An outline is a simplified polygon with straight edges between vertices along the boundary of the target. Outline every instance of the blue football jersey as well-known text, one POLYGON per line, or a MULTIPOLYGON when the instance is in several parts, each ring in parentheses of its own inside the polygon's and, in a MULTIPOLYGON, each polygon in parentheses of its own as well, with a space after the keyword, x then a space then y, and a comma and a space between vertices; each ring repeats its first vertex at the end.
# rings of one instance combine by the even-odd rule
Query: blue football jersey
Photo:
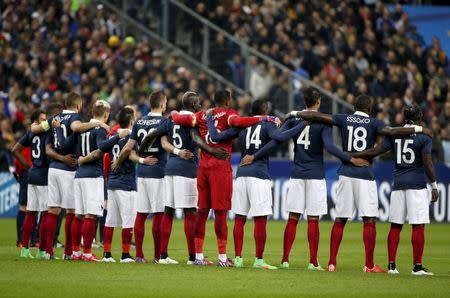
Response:
POLYGON ((33 135, 30 130, 23 136, 19 140, 20 144, 25 147, 31 147, 32 166, 28 172, 28 183, 30 184, 44 186, 48 184, 48 173, 49 161, 45 152, 45 141, 48 137, 50 133, 48 132, 43 134, 37 135, 33 135))
MULTIPOLYGON (((165 175, 170 176, 181 176, 191 178, 197 177, 197 171, 199 159, 198 154, 198 146, 193 141, 191 135, 191 130, 196 129, 182 126, 175 124, 171 119, 167 119, 159 129, 160 129, 163 134, 168 136, 169 142, 176 148, 181 150, 184 149, 191 151, 194 155, 193 159, 185 160, 174 154, 170 154, 165 167, 165 175)), ((188 114, 189 112, 185 111, 181 111, 180 114, 188 114)))
MULTIPOLYGON (((246 155, 253 155, 271 140, 270 136, 273 132, 278 130, 273 122, 261 122, 242 130, 239 134, 239 140, 241 156, 241 160, 246 155)), ((237 171, 236 177, 255 177, 261 179, 270 179, 269 171, 268 167, 269 157, 266 155, 258 159, 255 159, 252 164, 245 166, 239 167, 237 171)))
MULTIPOLYGON (((107 187, 111 190, 136 191, 137 188, 136 183, 136 165, 132 161, 127 158, 121 165, 117 171, 113 172, 110 167, 109 173, 107 187)), ((124 138, 120 139, 118 132, 116 135, 110 136, 108 140, 100 143, 100 149, 104 152, 108 152, 110 156, 110 163, 114 162, 118 157, 123 148, 129 139, 129 135, 124 138)))
POLYGON ((426 188, 426 177, 422 159, 422 154, 431 154, 432 148, 432 140, 429 136, 421 134, 414 134, 408 137, 400 139, 390 138, 385 138, 382 144, 384 148, 392 150, 395 166, 393 186, 393 190, 421 189, 426 188))
MULTIPOLYGON (((380 133, 385 126, 384 122, 375 118, 370 117, 365 113, 358 111, 351 115, 343 114, 339 114, 333 115, 334 122, 340 129, 341 133, 343 150, 346 152, 359 152, 373 148, 380 133)), ((372 167, 357 167, 348 162, 343 162, 337 174, 349 177, 370 180, 374 180, 374 177, 372 167)))
MULTIPOLYGON (((78 151, 81 156, 85 157, 99 148, 99 144, 105 140, 107 132, 104 128, 100 127, 96 127, 78 135, 78 151)), ((78 167, 76 171, 75 178, 95 178, 103 176, 103 157, 96 160, 82 165, 78 167)))
MULTIPOLYGON (((350 161, 351 157, 350 155, 339 150, 333 143, 331 126, 319 123, 313 123, 305 127, 293 137, 294 149, 294 163, 291 172, 291 178, 298 179, 325 179, 323 156, 324 148, 332 154, 345 161, 350 161)), ((290 129, 303 121, 302 119, 296 118, 288 119, 283 126, 283 129, 290 129)))
MULTIPOLYGON (((167 155, 164 149, 162 148, 160 139, 157 139, 152 145, 151 147, 147 148, 145 152, 145 156, 153 156, 158 159, 158 163, 151 166, 140 164, 139 163, 137 171, 138 177, 147 178, 164 178, 164 170, 166 163, 167 155)), ((144 138, 152 131, 160 126, 166 119, 160 114, 150 113, 143 117, 136 122, 132 130, 131 134, 130 139, 135 140, 139 146, 144 138)))
MULTIPOLYGON (((71 137, 74 133, 71 129, 71 124, 76 121, 81 121, 80 115, 73 111, 68 110, 64 110, 60 115, 55 116, 56 119, 60 121, 60 127, 52 129, 52 136, 50 141, 54 148, 57 153, 61 155, 67 155, 69 154, 76 155, 77 153, 76 137, 71 137)), ((50 167, 68 171, 74 171, 77 169, 69 166, 61 162, 53 159, 50 163, 50 167)))

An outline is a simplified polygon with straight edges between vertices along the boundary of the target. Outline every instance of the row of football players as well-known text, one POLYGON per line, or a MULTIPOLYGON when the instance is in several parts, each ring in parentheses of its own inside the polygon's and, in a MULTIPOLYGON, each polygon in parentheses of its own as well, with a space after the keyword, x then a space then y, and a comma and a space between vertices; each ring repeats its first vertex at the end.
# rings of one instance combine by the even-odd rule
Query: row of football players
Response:
MULTIPOLYGON (((110 111, 108 103, 101 101, 96 101, 92 109, 93 119, 87 123, 81 123, 79 112, 82 106, 82 98, 76 93, 68 93, 65 104, 66 109, 62 110, 55 104, 50 105, 47 112, 49 119, 45 120, 46 114, 38 111, 32 115, 33 122, 31 130, 18 143, 21 147, 31 146, 33 165, 30 171, 28 190, 29 200, 24 227, 21 256, 32 257, 28 248, 29 240, 38 211, 43 212, 40 230, 40 243, 39 258, 54 258, 52 240, 55 233, 57 217, 62 208, 66 209, 65 235, 66 235, 64 259, 81 259, 89 261, 99 261, 90 251, 95 231, 95 219, 103 214, 104 188, 104 179, 102 171, 102 154, 108 152, 115 164, 107 182, 110 211, 106 219, 105 240, 105 261, 112 261, 110 254, 110 245, 114 226, 122 225, 123 253, 121 260, 125 262, 134 261, 129 254, 132 228, 134 224, 137 255, 136 262, 146 262, 142 249, 145 221, 149 213, 153 214, 153 234, 155 245, 154 261, 158 261, 163 256, 161 263, 171 262, 166 253, 160 251, 160 246, 164 247, 164 231, 170 230, 172 215, 168 221, 163 219, 166 189, 170 191, 170 185, 178 185, 176 177, 164 179, 165 173, 185 173, 188 177, 195 176, 198 158, 196 149, 192 148, 190 152, 172 147, 176 157, 180 156, 180 160, 188 160, 189 168, 185 168, 185 164, 176 162, 170 170, 171 160, 166 168, 166 156, 160 141, 144 150, 144 157, 139 157, 135 151, 148 133, 167 121, 162 116, 165 110, 167 100, 162 92, 155 92, 150 97, 151 112, 135 123, 133 110, 126 107, 118 115, 120 130, 106 138, 109 128, 106 124, 110 111), (80 250, 81 235, 84 241, 83 255, 80 250), (132 162, 138 163, 136 184, 135 167, 132 162)), ((194 263, 194 236, 196 221, 195 211, 197 199, 195 195, 185 208, 186 233, 189 239, 190 263, 194 263)), ((207 146, 201 137, 193 133, 193 139, 204 152, 225 160, 229 159, 230 150, 216 149, 207 146)), ((273 121, 273 117, 240 117, 233 113, 229 121, 238 125, 251 125, 259 121, 273 121)), ((200 105, 196 93, 187 93, 182 101, 192 111, 197 111, 200 105)), ((195 179, 189 179, 185 190, 190 192, 189 187, 196 189, 195 179)), ((225 210, 219 210, 215 216, 225 221, 225 210)), ((221 255, 221 265, 229 264, 229 260, 221 255)), ((228 100, 228 92, 223 92, 217 96, 228 100)), ((191 139, 191 135, 187 135, 185 139, 191 139)))
MULTIPOLYGON (((372 101, 366 96, 359 97, 355 106, 357 112, 353 115, 336 115, 332 117, 315 112, 295 112, 291 114, 315 122, 322 122, 327 125, 307 125, 299 118, 288 120, 280 132, 271 117, 239 117, 230 109, 231 95, 225 91, 216 93, 215 100, 219 107, 208 113, 203 112, 193 113, 199 109, 198 96, 190 91, 183 98, 184 112, 172 114, 172 119, 163 119, 161 115, 149 114, 135 124, 128 142, 123 133, 108 140, 111 144, 122 140, 122 145, 110 150, 114 160, 110 180, 124 168, 131 169, 122 177, 130 177, 134 166, 125 162, 134 161, 140 163, 138 170, 137 214, 134 226, 137 251, 137 261, 145 261, 142 251, 143 225, 148 214, 153 212, 153 228, 155 244, 155 258, 161 263, 177 263, 168 257, 167 248, 175 208, 183 208, 185 212, 185 229, 189 251, 189 263, 204 265, 210 264, 202 255, 205 224, 210 208, 214 208, 219 251, 219 266, 230 266, 234 264, 226 256, 227 230, 225 216, 231 205, 231 169, 227 154, 231 149, 231 139, 239 135, 242 155, 242 165, 238 170, 232 205, 236 218, 234 230, 235 250, 235 267, 243 266, 241 255, 244 224, 247 216, 253 216, 255 220, 256 257, 254 266, 258 268, 276 268, 265 263, 262 258, 264 248, 266 219, 271 213, 271 195, 266 153, 279 143, 293 137, 296 145, 294 165, 290 183, 287 204, 290 217, 285 232, 282 267, 287 269, 289 252, 295 237, 296 225, 301 214, 308 215, 308 235, 311 256, 309 270, 322 270, 316 258, 319 235, 318 222, 319 216, 326 213, 326 190, 323 172, 323 146, 343 161, 340 171, 337 207, 338 217, 332 231, 329 271, 335 271, 337 252, 345 223, 357 206, 364 221, 364 241, 366 249, 366 272, 384 272, 381 268, 373 264, 373 251, 375 244, 375 219, 378 213, 378 203, 373 175, 368 167, 357 168, 366 164, 363 160, 351 156, 348 152, 358 152, 363 157, 372 158, 380 150, 364 150, 373 148, 377 135, 404 136, 406 140, 414 133, 422 132, 422 127, 388 128, 381 121, 368 117, 372 101), (341 126, 345 153, 336 148, 332 142, 329 124, 341 126), (194 215, 197 197, 196 181, 197 161, 194 140, 203 149, 198 170, 198 220, 194 215), (165 157, 163 148, 171 152, 164 172, 165 157), (137 142, 141 158, 132 152, 137 142), (196 133, 195 125, 199 127, 200 139, 196 133), (231 125, 242 127, 225 130, 231 125), (160 171, 156 172, 149 169, 157 169, 159 164, 160 171), (208 144, 200 141, 204 138, 208 144)), ((405 141, 406 145, 400 146, 398 164, 404 162, 407 168, 406 179, 394 182, 393 198, 397 193, 396 204, 392 204, 391 213, 393 224, 390 235, 390 272, 395 274, 395 253, 398 242, 399 229, 405 220, 407 207, 409 213, 420 214, 416 219, 409 214, 409 222, 413 224, 413 237, 419 238, 414 249, 414 272, 427 273, 421 265, 421 246, 423 250, 423 224, 428 221, 427 211, 428 207, 423 170, 424 163, 431 182, 435 172, 429 169, 427 136, 418 141, 405 141), (404 189, 414 189, 412 196, 407 194, 404 189), (418 198, 421 204, 411 203, 412 198, 418 198), (407 147, 417 142, 420 149, 407 147), (416 176, 410 176, 410 166, 416 176), (420 150, 415 155, 413 149, 420 150), (422 195, 417 195, 419 188, 422 195)), ((108 181, 110 204, 105 233, 105 260, 112 260, 108 245, 109 229, 134 212, 125 212, 121 203, 133 200, 132 191, 120 196, 117 191, 120 187, 108 181), (124 211, 122 218, 111 210, 124 211)), ((83 141, 82 133, 80 143, 80 164, 90 163, 101 155, 94 144, 85 147, 90 137, 83 141)), ((305 103, 309 110, 317 110, 320 105, 320 94, 311 88, 305 92, 305 103)), ((165 112, 165 97, 160 93, 153 93, 150 98, 152 113, 165 112)), ((86 219, 94 215, 88 208, 96 200, 90 191, 91 197, 85 194, 85 209, 75 213, 87 214, 86 219)), ((267 115, 267 104, 257 100, 253 105, 253 115, 267 115)), ((416 107, 407 111, 417 118, 408 120, 421 121, 416 107)), ((80 192, 87 187, 93 188, 92 179, 87 179, 80 192)), ((79 245, 74 245, 73 259, 77 257, 79 245)), ((379 148, 390 149, 388 140, 379 148)), ((104 150, 109 147, 100 142, 97 147, 104 150)), ((437 199, 437 193, 433 182, 433 200, 437 199)), ((85 259, 95 259, 87 250, 85 259)), ((125 250, 122 260, 131 259, 125 250)), ((76 186, 83 183, 82 176, 77 175, 81 182, 75 182, 76 186)), ((401 144, 402 139, 397 139, 394 144, 401 144)), ((58 139, 58 128, 53 135, 58 139)), ((102 203, 97 198, 97 205, 102 203)))

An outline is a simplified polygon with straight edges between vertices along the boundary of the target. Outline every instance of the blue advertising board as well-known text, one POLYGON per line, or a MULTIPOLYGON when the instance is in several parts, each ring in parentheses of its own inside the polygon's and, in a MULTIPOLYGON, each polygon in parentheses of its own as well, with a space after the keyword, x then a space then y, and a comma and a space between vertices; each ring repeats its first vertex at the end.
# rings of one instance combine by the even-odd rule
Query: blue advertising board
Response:
MULTIPOLYGON (((285 210, 285 202, 289 177, 291 166, 291 162, 286 160, 274 160, 270 162, 270 173, 272 180, 273 204, 273 212, 272 219, 277 220, 287 220, 288 214, 285 210)), ((450 168, 441 164, 437 164, 436 169, 440 199, 437 203, 430 205, 430 216, 433 221, 446 223, 450 223, 450 168)), ((373 166, 378 188, 379 204, 379 221, 387 221, 388 217, 389 205, 391 189, 391 184, 393 176, 393 162, 376 162, 373 166)), ((18 198, 19 186, 13 175, 6 173, 0 173, 0 217, 15 217, 18 209, 18 198)), ((334 220, 335 216, 334 203, 336 199, 336 192, 338 181, 338 177, 336 173, 341 163, 333 161, 325 162, 327 186, 329 214, 322 219, 329 219, 334 220)), ((234 171, 238 167, 239 155, 233 155, 232 162, 234 171)), ((176 214, 179 219, 182 215, 181 210, 177 210, 176 214)), ((356 213, 353 219, 357 220, 359 218, 356 213)), ((229 218, 233 218, 232 213, 229 218)))

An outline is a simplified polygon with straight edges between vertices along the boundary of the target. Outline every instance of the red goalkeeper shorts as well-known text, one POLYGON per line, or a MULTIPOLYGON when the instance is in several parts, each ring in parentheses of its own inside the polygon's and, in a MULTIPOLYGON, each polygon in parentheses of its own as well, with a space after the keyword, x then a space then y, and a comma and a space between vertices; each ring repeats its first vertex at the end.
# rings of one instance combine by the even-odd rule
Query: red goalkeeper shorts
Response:
POLYGON ((224 210, 231 210, 232 188, 232 169, 229 161, 224 161, 215 159, 211 159, 206 162, 201 162, 198 169, 197 180, 198 195, 199 195, 198 207, 203 209, 224 210))

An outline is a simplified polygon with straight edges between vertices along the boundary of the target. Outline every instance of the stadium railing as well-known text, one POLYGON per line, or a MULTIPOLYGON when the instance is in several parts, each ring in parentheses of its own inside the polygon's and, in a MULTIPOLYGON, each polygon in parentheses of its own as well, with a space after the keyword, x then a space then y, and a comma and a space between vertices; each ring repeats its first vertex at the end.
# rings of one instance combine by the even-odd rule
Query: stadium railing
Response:
POLYGON ((323 102, 322 111, 330 113, 344 113, 352 111, 352 105, 317 85, 313 82, 302 77, 284 65, 251 47, 244 41, 224 30, 199 14, 179 0, 144 1, 110 0, 98 0, 114 12, 121 18, 125 31, 132 32, 127 29, 130 25, 137 28, 162 44, 164 51, 174 51, 184 60, 198 69, 204 71, 213 78, 225 85, 229 86, 240 95, 250 92, 250 80, 251 70, 249 66, 251 61, 255 57, 261 62, 276 69, 278 73, 288 77, 288 95, 285 103, 280 104, 283 108, 276 110, 276 114, 281 115, 298 107, 298 100, 301 86, 313 86, 321 91, 322 96, 326 98, 323 102), (235 54, 241 55, 245 64, 245 81, 244 86, 239 87, 230 80, 214 63, 210 57, 215 55, 223 58, 230 62, 235 54), (215 38, 219 34, 224 37, 224 50, 219 54, 215 42, 215 38), (141 25, 145 22, 147 26, 141 25))

